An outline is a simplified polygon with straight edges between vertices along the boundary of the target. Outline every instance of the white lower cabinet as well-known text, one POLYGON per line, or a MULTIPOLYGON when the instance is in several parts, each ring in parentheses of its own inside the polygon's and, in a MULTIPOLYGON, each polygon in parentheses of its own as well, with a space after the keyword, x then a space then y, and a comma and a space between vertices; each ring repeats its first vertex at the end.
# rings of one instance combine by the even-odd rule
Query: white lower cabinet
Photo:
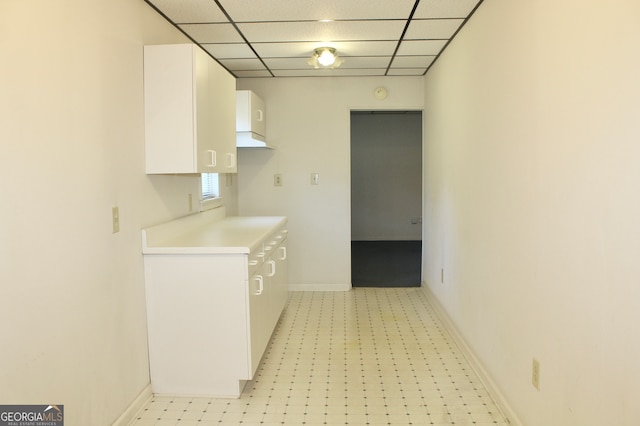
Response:
POLYGON ((253 378, 287 300, 286 230, 279 229, 260 244, 260 248, 248 253, 164 253, 144 254, 148 326, 149 352, 152 389, 155 394, 178 395, 195 395, 215 397, 239 397, 246 381, 253 378))
POLYGON ((250 323, 250 349, 251 353, 250 372, 248 379, 252 378, 256 371, 270 338, 267 319, 270 315, 269 296, 271 292, 265 274, 266 264, 263 264, 259 270, 250 278, 249 283, 250 323))
POLYGON ((284 233, 278 234, 269 244, 272 248, 269 260, 269 287, 271 291, 269 296, 271 309, 270 312, 269 324, 270 334, 272 333, 280 317, 280 312, 284 311, 288 296, 288 267, 286 230, 284 233))
POLYGON ((288 288, 286 250, 286 230, 276 235, 271 241, 265 243, 264 259, 256 273, 251 276, 249 283, 251 322, 251 340, 252 378, 255 373, 273 332, 287 301, 288 295, 288 288))

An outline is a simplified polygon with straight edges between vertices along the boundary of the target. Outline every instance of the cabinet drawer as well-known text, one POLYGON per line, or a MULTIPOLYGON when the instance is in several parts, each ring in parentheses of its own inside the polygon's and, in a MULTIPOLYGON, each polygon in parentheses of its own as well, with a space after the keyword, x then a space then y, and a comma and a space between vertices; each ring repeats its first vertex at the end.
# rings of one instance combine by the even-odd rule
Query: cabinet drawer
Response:
POLYGON ((248 260, 248 277, 251 277, 261 266, 265 259, 265 252, 261 249, 255 252, 250 254, 248 260))

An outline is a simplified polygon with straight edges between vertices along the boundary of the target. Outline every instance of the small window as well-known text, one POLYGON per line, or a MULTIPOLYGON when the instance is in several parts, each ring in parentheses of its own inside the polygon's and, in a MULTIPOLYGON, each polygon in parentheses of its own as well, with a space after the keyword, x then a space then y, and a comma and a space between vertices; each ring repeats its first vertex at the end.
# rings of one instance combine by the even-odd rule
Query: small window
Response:
POLYGON ((219 181, 219 173, 201 173, 201 192, 200 211, 203 211, 218 207, 222 205, 220 194, 219 181))
POLYGON ((202 200, 219 197, 219 175, 216 173, 201 173, 201 192, 202 200))

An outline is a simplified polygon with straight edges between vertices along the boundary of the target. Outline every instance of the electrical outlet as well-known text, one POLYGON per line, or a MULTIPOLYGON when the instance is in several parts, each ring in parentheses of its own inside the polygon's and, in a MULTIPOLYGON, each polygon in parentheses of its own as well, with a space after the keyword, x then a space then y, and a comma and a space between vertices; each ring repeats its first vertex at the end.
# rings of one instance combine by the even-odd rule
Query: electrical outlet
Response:
POLYGON ((532 365, 532 385, 538 390, 540 390, 540 366, 539 361, 535 358, 533 358, 532 365))
POLYGON ((314 185, 319 185, 319 173, 312 173, 311 176, 311 184, 314 185))
POLYGON ((281 186, 283 185, 282 181, 282 177, 280 173, 276 173, 278 174, 274 174, 274 186, 281 186))
POLYGON ((112 207, 112 233, 117 233, 120 231, 119 214, 119 209, 117 206, 113 206, 115 207, 112 207))

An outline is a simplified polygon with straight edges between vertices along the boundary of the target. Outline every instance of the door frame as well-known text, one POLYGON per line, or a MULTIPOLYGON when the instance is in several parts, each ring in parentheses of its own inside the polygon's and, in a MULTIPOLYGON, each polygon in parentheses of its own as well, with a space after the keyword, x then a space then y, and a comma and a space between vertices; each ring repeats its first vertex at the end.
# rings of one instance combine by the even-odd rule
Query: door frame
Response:
MULTIPOLYGON (((425 235, 424 219, 425 215, 425 157, 425 122, 426 112, 424 108, 410 107, 352 107, 348 109, 349 137, 349 228, 349 242, 353 241, 352 232, 352 222, 353 218, 352 205, 352 190, 351 186, 352 180, 352 175, 351 158, 352 152, 351 147, 352 139, 351 135, 352 131, 351 118, 353 112, 369 112, 373 113, 378 112, 411 112, 420 113, 421 117, 421 177, 420 186, 421 208, 420 216, 421 236, 421 245, 420 286, 424 286, 425 235)), ((353 287, 351 280, 352 278, 352 263, 350 254, 349 269, 349 275, 350 279, 349 286, 353 287)))

